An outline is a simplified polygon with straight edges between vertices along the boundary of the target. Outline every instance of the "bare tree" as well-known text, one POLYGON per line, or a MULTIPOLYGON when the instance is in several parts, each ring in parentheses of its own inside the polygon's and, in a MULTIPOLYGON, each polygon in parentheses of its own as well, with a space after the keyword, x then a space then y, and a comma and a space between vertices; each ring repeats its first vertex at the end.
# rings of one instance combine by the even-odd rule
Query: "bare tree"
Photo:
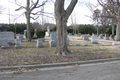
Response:
POLYGON ((98 28, 99 30, 98 26, 100 15, 100 11, 101 10, 98 9, 94 10, 93 16, 93 20, 97 22, 97 37, 99 35, 99 31, 98 28))
POLYGON ((31 23, 32 28, 35 29, 39 30, 42 29, 42 25, 38 23, 34 22, 35 23, 31 23))
POLYGON ((119 41, 120 41, 120 1, 118 0, 103 0, 105 1, 101 0, 97 0, 99 4, 103 7, 107 14, 108 15, 103 15, 103 17, 106 17, 112 19, 111 21, 114 21, 111 23, 115 23, 113 22, 117 23, 116 35, 116 39, 114 40, 119 41))
POLYGON ((71 52, 72 51, 68 50, 66 41, 67 35, 67 29, 66 24, 68 19, 74 8, 77 3, 78 0, 71 0, 70 4, 69 5, 65 11, 64 6, 65 0, 56 0, 55 3, 55 15, 57 30, 57 46, 55 54, 59 55, 60 54, 65 55, 71 53, 71 52))
POLYGON ((37 0, 36 2, 33 0, 26 0, 26 6, 23 6, 17 3, 17 0, 15 0, 15 3, 19 6, 21 6, 17 9, 15 10, 17 11, 23 9, 27 10, 25 12, 25 14, 27 22, 27 34, 28 38, 27 36, 28 41, 31 41, 31 37, 30 34, 31 36, 30 29, 30 25, 31 27, 30 22, 30 18, 35 19, 34 17, 31 17, 31 14, 36 15, 36 14, 42 12, 40 11, 33 13, 32 11, 37 8, 39 8, 46 4, 46 2, 49 0, 44 0, 40 5, 39 2, 41 1, 37 0))
POLYGON ((74 33, 76 34, 77 30, 77 22, 75 13, 72 13, 69 19, 69 21, 71 25, 72 26, 73 26, 74 33))

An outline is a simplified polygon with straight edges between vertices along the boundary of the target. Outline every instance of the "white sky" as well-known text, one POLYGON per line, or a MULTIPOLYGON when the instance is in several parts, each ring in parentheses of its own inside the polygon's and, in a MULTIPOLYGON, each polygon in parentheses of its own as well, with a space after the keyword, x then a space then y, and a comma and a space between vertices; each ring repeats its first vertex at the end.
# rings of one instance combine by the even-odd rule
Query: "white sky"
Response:
MULTIPOLYGON (((0 6, 2 6, 6 8, 2 14, 0 14, 0 23, 9 23, 9 14, 8 16, 9 12, 10 9, 10 23, 26 23, 26 21, 25 16, 22 16, 16 20, 15 20, 17 17, 17 15, 21 15, 24 11, 20 10, 22 11, 16 11, 14 10, 20 7, 15 4, 11 3, 7 0, 0 0, 0 6)), ((78 3, 75 8, 73 12, 76 18, 77 25, 78 24, 92 24, 93 21, 88 17, 86 17, 86 15, 89 16, 93 15, 92 14, 92 13, 85 4, 80 4, 78 3)), ((45 12, 54 13, 54 4, 52 3, 47 3, 47 4, 44 8, 45 12)), ((49 19, 45 17, 44 18, 44 22, 54 23, 54 19, 51 18, 49 19)), ((89 2, 93 4, 96 4, 97 2, 97 0, 84 0, 86 3, 89 2)), ((37 22, 41 23, 41 18, 36 21, 31 20, 31 22, 37 22)), ((70 24, 69 20, 68 23, 70 24)), ((15 0, 11 0, 13 1, 15 0)))

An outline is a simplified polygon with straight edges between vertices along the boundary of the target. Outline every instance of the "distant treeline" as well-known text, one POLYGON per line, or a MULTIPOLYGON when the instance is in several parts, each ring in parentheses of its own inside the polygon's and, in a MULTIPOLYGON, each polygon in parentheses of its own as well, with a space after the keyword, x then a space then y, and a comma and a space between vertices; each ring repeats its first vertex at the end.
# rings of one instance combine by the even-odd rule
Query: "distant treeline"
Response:
POLYGON ((0 31, 13 31, 11 32, 23 34, 25 29, 26 29, 26 24, 22 23, 20 24, 0 24, 0 31))
MULTIPOLYGON (((80 24, 81 25, 72 26, 68 26, 67 29, 68 34, 69 33, 76 34, 74 33, 78 34, 76 33, 86 34, 90 34, 95 33, 96 35, 97 31, 97 27, 93 25, 88 25, 90 24, 86 25, 88 24, 84 25, 80 24)), ((0 24, 0 31, 11 31, 17 34, 18 33, 23 34, 25 29, 26 29, 26 24, 24 23, 18 23, 16 24, 0 24)), ((112 34, 112 27, 107 25, 108 26, 100 26, 99 29, 99 34, 103 33, 102 34, 108 33, 106 34, 112 34)), ((56 29, 55 24, 53 28, 53 30, 51 27, 51 31, 55 31, 56 29)), ((32 29, 37 26, 38 25, 34 25, 33 27, 32 25, 32 29)), ((114 31, 116 35, 116 25, 115 27, 115 31, 114 31)))
MULTIPOLYGON (((76 33, 87 34, 93 34, 91 33, 97 34, 97 27, 93 25, 87 24, 89 25, 85 24, 86 25, 79 24, 81 25, 77 25, 73 27, 74 26, 68 26, 67 28, 67 32, 69 33, 76 34, 74 33, 78 34, 76 33)), ((112 26, 108 25, 104 26, 99 26, 99 27, 98 31, 99 29, 99 34, 106 34, 104 33, 108 34, 112 34, 112 26)), ((116 24, 115 26, 114 30, 115 28, 114 32, 116 35, 116 24)))

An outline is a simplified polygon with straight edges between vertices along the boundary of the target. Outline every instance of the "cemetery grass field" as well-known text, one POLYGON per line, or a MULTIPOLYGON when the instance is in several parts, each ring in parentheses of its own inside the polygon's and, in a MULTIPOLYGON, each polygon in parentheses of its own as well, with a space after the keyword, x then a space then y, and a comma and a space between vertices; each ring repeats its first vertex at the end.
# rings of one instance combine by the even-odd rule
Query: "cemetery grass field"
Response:
POLYGON ((57 55, 52 54, 55 52, 56 48, 54 47, 49 47, 49 37, 45 37, 45 42, 43 42, 44 46, 43 48, 36 48, 37 39, 35 39, 35 40, 31 42, 27 42, 26 40, 23 40, 22 44, 23 48, 17 49, 14 48, 14 46, 10 46, 10 48, 8 49, 1 49, 0 47, 0 66, 12 66, 25 65, 42 64, 54 63, 67 62, 81 61, 90 60, 102 59, 109 58, 116 58, 120 57, 120 50, 119 45, 115 46, 114 45, 113 47, 111 42, 108 42, 98 41, 98 44, 93 44, 89 41, 78 40, 78 37, 74 37, 74 38, 69 37, 70 42, 70 46, 67 47, 71 50, 72 54, 66 55, 67 56, 57 55), (74 44, 76 44, 78 43, 81 45, 79 46, 74 46, 74 44), (88 44, 88 46, 83 46, 83 44, 88 44), (103 44, 104 46, 100 45, 103 44))

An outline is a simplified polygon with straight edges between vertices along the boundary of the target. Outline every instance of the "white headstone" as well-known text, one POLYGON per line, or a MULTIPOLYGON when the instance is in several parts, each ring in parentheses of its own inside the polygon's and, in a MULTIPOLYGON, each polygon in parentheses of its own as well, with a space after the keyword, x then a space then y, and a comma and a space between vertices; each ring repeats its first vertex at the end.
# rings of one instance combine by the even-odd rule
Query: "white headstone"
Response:
POLYGON ((37 29, 34 29, 34 37, 38 36, 36 34, 37 29))
POLYGON ((24 30, 24 37, 26 34, 27 30, 24 30))
POLYGON ((91 39, 91 43, 95 44, 98 43, 97 39, 97 35, 92 35, 91 39))
POLYGON ((113 43, 112 41, 112 45, 118 45, 118 42, 114 41, 113 43))
POLYGON ((50 27, 48 25, 47 30, 47 32, 50 32, 50 27))
POLYGON ((48 25, 47 30, 47 32, 45 34, 46 37, 49 37, 50 35, 50 27, 48 25))

